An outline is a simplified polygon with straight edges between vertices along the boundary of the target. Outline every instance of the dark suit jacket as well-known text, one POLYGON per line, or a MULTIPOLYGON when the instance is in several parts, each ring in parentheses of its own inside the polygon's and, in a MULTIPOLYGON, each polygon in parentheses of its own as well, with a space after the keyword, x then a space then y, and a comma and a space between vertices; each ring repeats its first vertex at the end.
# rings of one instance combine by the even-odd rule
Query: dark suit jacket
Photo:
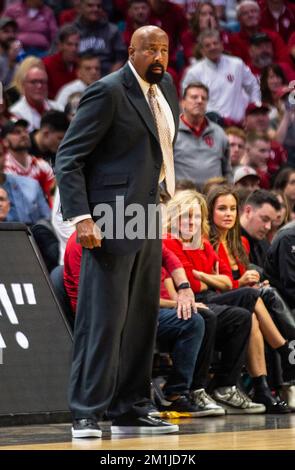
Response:
MULTIPOLYGON (((69 128, 59 149, 56 160, 56 174, 60 192, 63 217, 67 219, 88 213, 93 214, 94 207, 98 204, 105 203, 114 209, 116 196, 125 196, 125 205, 140 204, 147 214, 148 204, 156 204, 159 177, 162 161, 162 154, 155 124, 151 111, 139 85, 127 63, 122 69, 101 79, 88 87, 83 96, 76 115, 69 128)), ((110 236, 103 241, 102 248, 112 253, 130 253, 138 250, 144 240, 128 240, 122 233, 122 238, 110 240, 110 236)), ((179 115, 177 95, 170 76, 166 73, 159 85, 171 108, 175 123, 175 138, 177 133, 179 115)), ((130 219, 130 215, 124 219, 125 226, 130 219)), ((106 216, 109 222, 110 215, 106 216)))

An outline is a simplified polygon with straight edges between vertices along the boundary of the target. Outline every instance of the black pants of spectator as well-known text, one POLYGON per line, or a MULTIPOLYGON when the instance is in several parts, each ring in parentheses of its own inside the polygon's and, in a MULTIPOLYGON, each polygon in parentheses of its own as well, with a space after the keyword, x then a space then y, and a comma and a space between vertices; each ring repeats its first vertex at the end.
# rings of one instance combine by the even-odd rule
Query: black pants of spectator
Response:
POLYGON ((196 390, 202 388, 206 388, 209 368, 212 361, 214 349, 221 352, 221 360, 217 371, 214 377, 214 381, 215 387, 230 386, 237 384, 245 359, 252 322, 252 313, 247 309, 225 305, 208 304, 209 310, 202 309, 200 312, 205 322, 205 333, 196 364, 191 389, 196 390))
POLYGON ((218 293, 212 290, 203 291, 203 292, 196 294, 196 301, 200 302, 209 303, 213 303, 219 305, 226 305, 235 306, 247 309, 250 313, 254 312, 255 305, 257 301, 260 296, 260 290, 249 287, 244 287, 238 289, 230 290, 222 293, 218 293))

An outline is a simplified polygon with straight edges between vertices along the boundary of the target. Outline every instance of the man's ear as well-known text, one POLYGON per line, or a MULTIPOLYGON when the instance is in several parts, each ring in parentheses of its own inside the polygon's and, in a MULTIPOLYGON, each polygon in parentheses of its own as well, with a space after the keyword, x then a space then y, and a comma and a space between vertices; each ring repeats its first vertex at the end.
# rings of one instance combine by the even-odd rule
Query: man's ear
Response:
POLYGON ((135 49, 132 45, 128 47, 129 60, 132 62, 133 62, 135 50, 135 49))

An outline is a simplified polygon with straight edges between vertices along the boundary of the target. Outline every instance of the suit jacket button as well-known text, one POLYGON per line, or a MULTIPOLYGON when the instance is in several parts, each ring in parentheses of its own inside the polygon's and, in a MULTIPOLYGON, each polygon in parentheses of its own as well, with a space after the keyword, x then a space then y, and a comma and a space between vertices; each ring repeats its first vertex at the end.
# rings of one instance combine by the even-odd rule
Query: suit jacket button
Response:
POLYGON ((155 194, 155 190, 151 190, 149 193, 151 196, 155 194))

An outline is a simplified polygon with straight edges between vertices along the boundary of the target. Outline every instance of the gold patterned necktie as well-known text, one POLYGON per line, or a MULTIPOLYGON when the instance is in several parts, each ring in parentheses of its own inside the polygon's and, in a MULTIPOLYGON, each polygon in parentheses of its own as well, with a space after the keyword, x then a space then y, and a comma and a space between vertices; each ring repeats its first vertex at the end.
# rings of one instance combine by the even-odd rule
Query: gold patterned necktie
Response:
POLYGON ((175 177, 174 168, 173 151, 171 135, 168 123, 165 115, 157 99, 156 94, 156 89, 155 85, 151 85, 149 89, 147 94, 152 113, 155 121, 158 134, 163 157, 163 163, 166 186, 166 188, 170 196, 173 197, 175 192, 175 177))

